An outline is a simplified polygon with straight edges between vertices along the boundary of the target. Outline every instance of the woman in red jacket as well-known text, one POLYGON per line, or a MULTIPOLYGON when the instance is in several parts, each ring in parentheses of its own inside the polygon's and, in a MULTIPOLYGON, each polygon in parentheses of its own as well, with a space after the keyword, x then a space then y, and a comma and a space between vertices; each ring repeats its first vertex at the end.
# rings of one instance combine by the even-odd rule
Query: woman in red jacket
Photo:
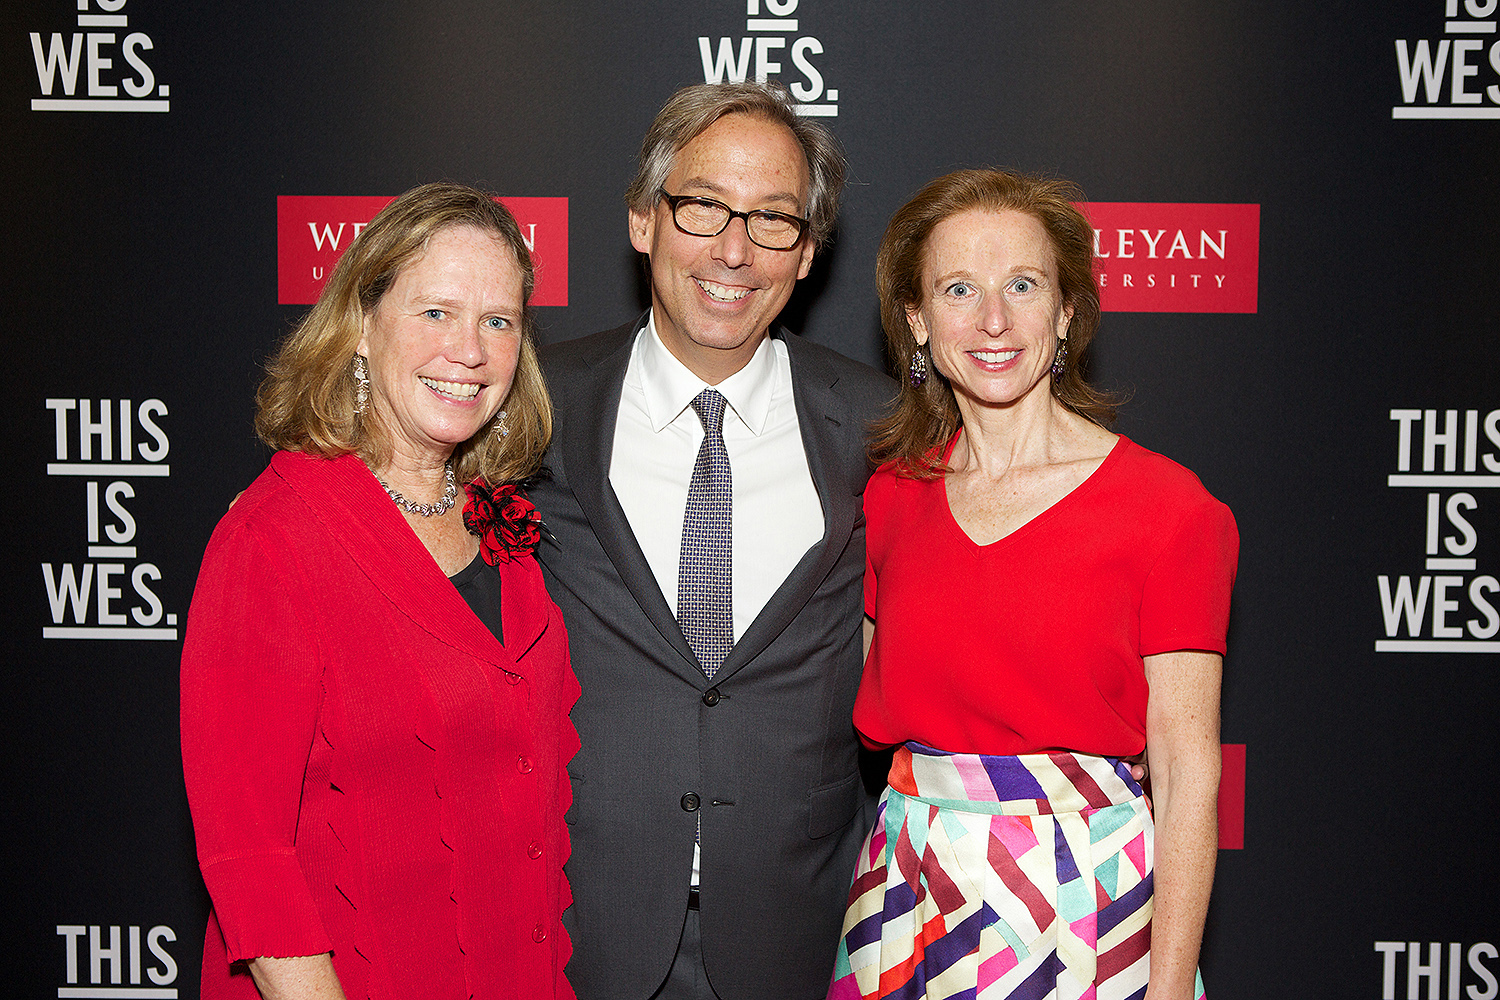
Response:
POLYGON ((551 434, 550 406, 531 339, 529 255, 513 217, 488 194, 456 185, 434 183, 404 194, 366 226, 339 262, 318 302, 280 349, 258 394, 257 432, 278 453, 220 523, 209 544, 190 610, 182 666, 182 753, 201 866, 214 906, 205 938, 203 997, 429 998, 572 997, 562 971, 571 950, 559 918, 570 899, 563 868, 569 845, 562 817, 572 797, 564 766, 579 744, 566 714, 577 695, 562 622, 531 555, 539 527, 533 508, 511 485, 534 472, 551 434))

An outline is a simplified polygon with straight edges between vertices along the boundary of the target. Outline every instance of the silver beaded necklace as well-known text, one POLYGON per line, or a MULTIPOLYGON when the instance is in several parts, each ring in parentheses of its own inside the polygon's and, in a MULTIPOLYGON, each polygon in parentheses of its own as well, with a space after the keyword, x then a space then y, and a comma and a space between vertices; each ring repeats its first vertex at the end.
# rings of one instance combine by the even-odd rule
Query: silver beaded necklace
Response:
POLYGON ((380 485, 396 505, 403 510, 422 517, 432 517, 444 514, 454 506, 457 494, 456 474, 451 459, 445 463, 445 487, 443 495, 435 502, 428 504, 420 504, 409 501, 398 491, 393 489, 382 480, 377 479, 380 485))

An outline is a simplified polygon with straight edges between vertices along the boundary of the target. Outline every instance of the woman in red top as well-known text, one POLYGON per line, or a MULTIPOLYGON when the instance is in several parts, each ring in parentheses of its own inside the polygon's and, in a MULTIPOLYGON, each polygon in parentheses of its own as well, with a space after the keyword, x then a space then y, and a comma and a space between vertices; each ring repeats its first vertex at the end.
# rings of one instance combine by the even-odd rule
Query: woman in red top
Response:
POLYGON ((509 485, 534 472, 551 434, 550 408, 531 337, 532 266, 516 221, 489 194, 457 185, 437 183, 405 193, 364 228, 339 262, 317 304, 281 348, 258 395, 257 432, 279 452, 219 524, 208 546, 190 611, 182 664, 182 754, 201 867, 214 907, 205 939, 202 994, 206 998, 572 998, 563 973, 570 947, 559 918, 570 899, 563 868, 569 850, 563 816, 571 797, 564 765, 579 746, 567 714, 577 696, 563 624, 531 554, 538 528, 533 507, 509 485))
POLYGON ((965 996, 1185 1000, 1203 995, 1196 964, 1216 855, 1219 686, 1238 541, 1232 516, 1187 470, 1107 430, 1113 408, 1082 379, 1078 364, 1099 323, 1099 295, 1091 273, 1093 231, 1075 207, 1082 194, 1069 184, 996 171, 963 171, 934 180, 893 217, 879 251, 877 280, 890 352, 911 366, 896 411, 876 429, 872 453, 882 464, 867 488, 867 660, 854 723, 872 745, 898 745, 881 811, 856 871, 830 998, 965 996), (1146 750, 1151 764, 1155 819, 1123 759, 1146 750))

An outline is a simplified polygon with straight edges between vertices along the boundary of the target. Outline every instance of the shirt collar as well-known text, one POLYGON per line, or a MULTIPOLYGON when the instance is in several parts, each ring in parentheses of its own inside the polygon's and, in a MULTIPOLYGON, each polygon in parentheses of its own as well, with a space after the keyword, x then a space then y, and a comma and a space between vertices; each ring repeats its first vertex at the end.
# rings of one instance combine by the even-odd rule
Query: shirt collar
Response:
MULTIPOLYGON (((642 388, 648 417, 653 431, 658 432, 675 420, 708 385, 677 359, 661 341, 655 327, 654 316, 648 319, 637 346, 642 388)), ((724 396, 729 406, 752 433, 758 436, 765 427, 778 377, 778 370, 771 338, 766 336, 743 369, 713 387, 724 396)))

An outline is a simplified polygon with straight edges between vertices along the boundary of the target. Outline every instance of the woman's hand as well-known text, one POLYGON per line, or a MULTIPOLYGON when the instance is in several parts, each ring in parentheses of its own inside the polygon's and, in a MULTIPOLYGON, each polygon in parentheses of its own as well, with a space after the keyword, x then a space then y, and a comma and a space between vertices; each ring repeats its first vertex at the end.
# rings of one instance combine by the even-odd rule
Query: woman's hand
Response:
POLYGON ((345 1000, 345 996, 331 962, 331 956, 326 953, 319 955, 282 958, 262 957, 251 960, 248 964, 253 979, 264 1000, 345 1000))
POLYGON ((1217 654, 1199 651, 1179 651, 1144 657, 1145 671, 1150 690, 1147 708, 1147 746, 1151 767, 1153 816, 1155 821, 1154 903, 1148 1000, 1192 1000, 1200 945, 1217 855, 1217 799, 1221 765, 1219 717, 1222 658, 1217 654))

